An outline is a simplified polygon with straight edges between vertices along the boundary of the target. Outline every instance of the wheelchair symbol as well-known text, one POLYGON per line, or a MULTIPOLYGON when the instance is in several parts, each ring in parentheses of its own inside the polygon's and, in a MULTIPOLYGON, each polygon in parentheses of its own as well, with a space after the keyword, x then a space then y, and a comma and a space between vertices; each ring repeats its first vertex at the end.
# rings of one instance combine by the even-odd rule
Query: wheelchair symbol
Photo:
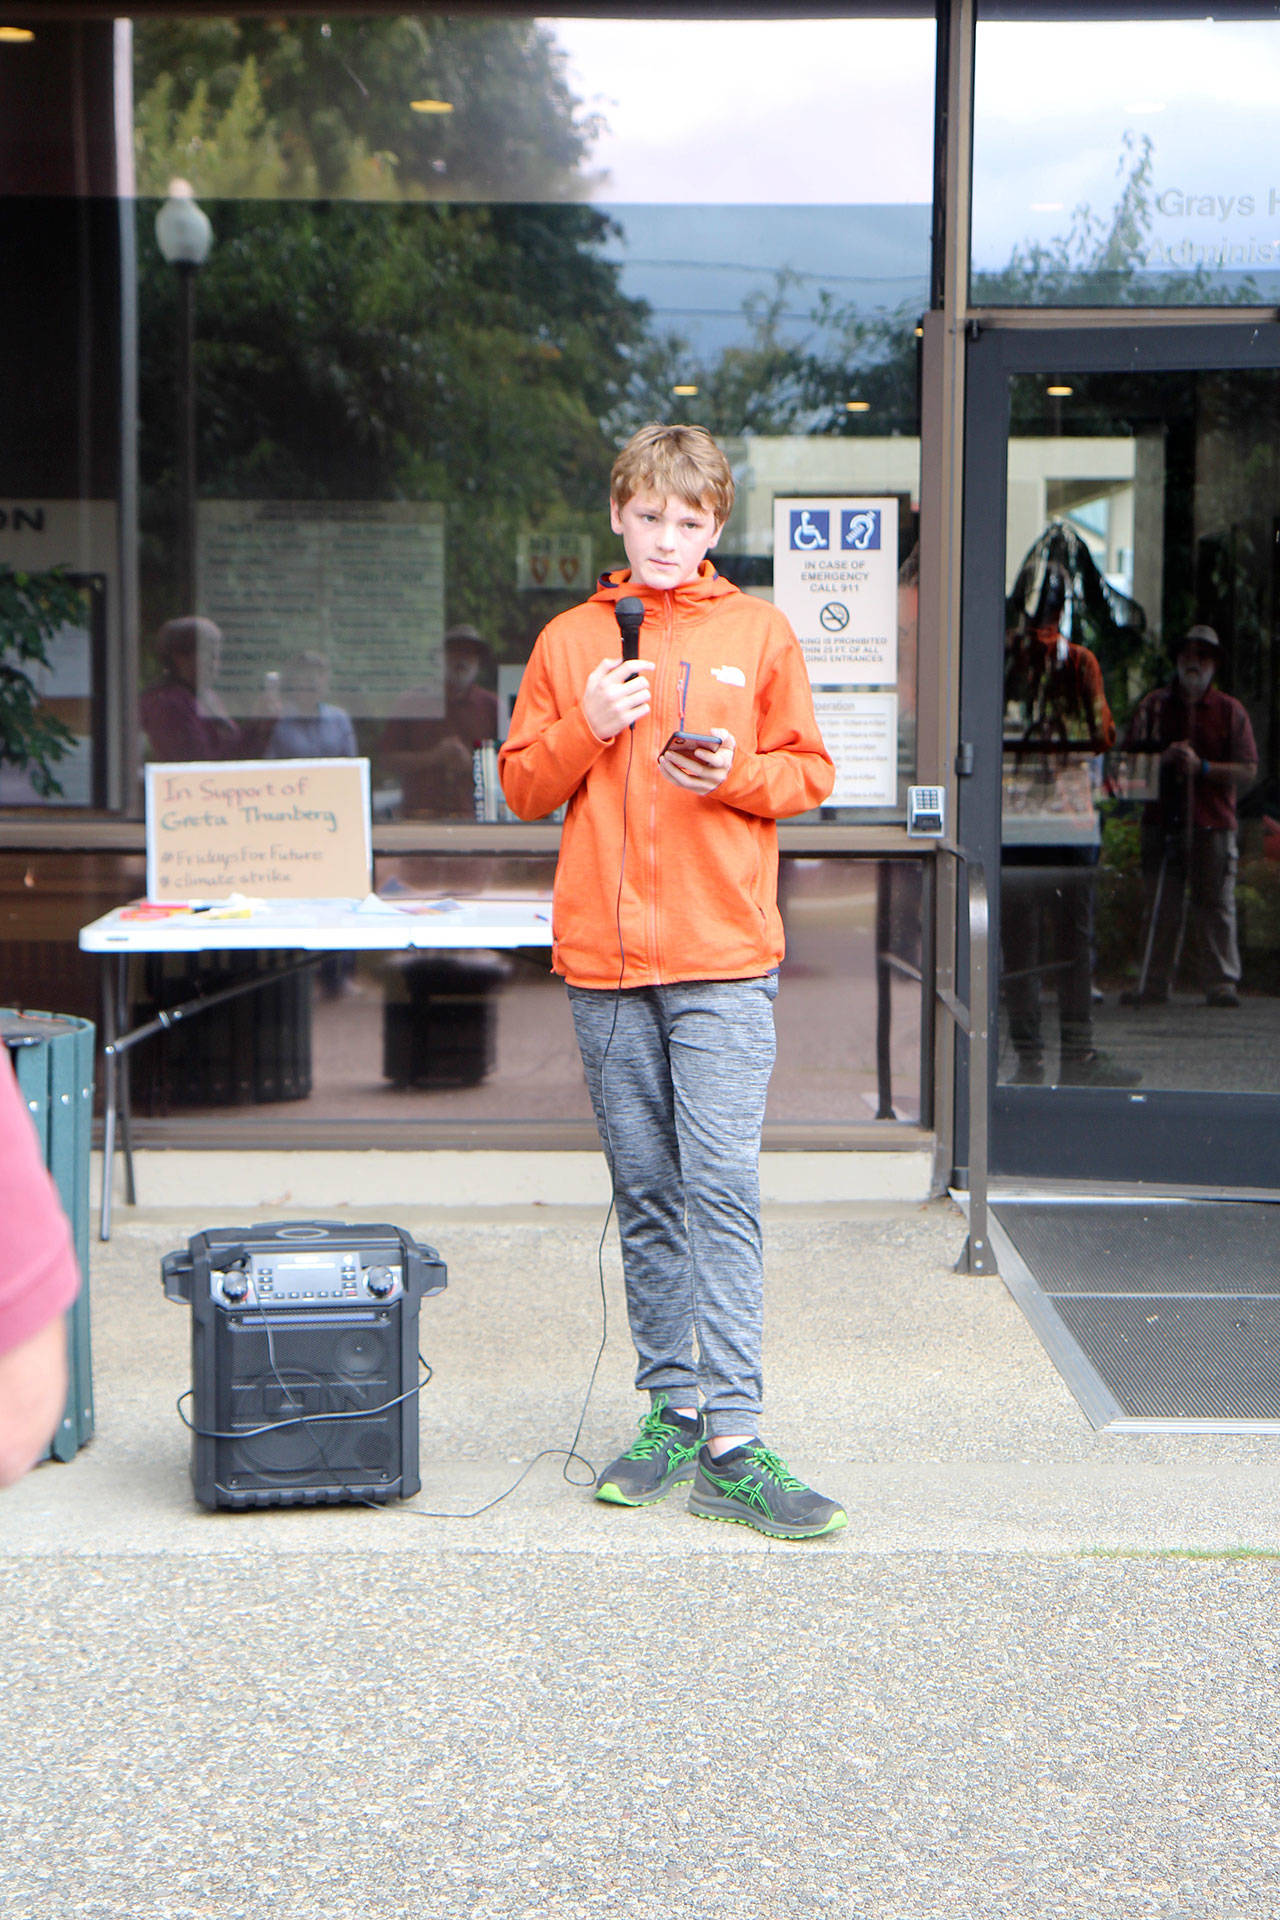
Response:
POLYGON ((790 541, 791 549, 803 551, 824 550, 829 547, 829 511, 806 509, 791 512, 790 541))

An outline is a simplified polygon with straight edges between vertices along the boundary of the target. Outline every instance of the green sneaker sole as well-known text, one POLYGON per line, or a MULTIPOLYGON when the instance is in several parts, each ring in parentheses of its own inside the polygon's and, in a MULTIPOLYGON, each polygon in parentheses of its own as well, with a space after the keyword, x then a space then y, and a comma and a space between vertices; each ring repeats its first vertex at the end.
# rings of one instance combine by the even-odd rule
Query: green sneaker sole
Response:
POLYGON ((847 1526, 847 1515, 839 1508, 823 1523, 817 1526, 786 1526, 761 1513, 749 1511, 739 1504, 695 1495, 689 1500, 688 1511, 696 1517, 746 1526, 774 1538, 797 1541, 822 1537, 836 1533, 847 1526))
POLYGON ((615 1483, 607 1482, 596 1488, 595 1498, 604 1503, 633 1508, 655 1504, 665 1498, 676 1486, 689 1484, 694 1476, 694 1464, 690 1462, 687 1470, 677 1470, 653 1493, 640 1497, 626 1495, 615 1483))

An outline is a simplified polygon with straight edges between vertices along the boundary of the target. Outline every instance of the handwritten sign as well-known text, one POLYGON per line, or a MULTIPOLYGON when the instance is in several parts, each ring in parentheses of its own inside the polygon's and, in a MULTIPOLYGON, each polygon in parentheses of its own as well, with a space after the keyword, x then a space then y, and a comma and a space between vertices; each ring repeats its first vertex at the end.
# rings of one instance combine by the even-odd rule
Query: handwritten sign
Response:
POLYGON ((221 900, 233 893, 261 899, 364 898, 371 891, 370 762, 362 758, 236 762, 150 763, 145 768, 147 896, 156 901, 221 900))

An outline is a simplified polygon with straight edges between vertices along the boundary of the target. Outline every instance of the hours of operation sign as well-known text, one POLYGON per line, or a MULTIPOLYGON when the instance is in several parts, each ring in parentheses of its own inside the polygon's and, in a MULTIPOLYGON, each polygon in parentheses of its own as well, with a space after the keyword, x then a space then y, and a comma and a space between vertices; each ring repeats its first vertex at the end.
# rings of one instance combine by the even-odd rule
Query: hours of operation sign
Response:
POLYGON ((801 642, 812 683, 835 686, 895 686, 897 677, 898 501, 891 497, 776 498, 774 504, 774 601, 787 615, 801 642))

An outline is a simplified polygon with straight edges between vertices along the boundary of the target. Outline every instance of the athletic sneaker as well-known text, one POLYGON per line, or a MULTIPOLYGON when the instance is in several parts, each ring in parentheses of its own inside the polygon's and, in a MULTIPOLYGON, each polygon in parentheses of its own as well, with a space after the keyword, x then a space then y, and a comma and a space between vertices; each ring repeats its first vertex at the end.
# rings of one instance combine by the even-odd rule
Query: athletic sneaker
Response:
POLYGON ((703 1517, 740 1523, 782 1539, 812 1538, 842 1530, 848 1522, 844 1510, 835 1502, 816 1493, 790 1472, 781 1459, 756 1439, 713 1458, 705 1445, 697 1455, 696 1472, 689 1502, 689 1512, 703 1517))
POLYGON ((639 1434, 633 1444, 598 1477, 596 1498, 615 1505, 638 1506, 654 1503, 666 1495, 675 1485, 693 1480, 694 1460, 705 1433, 701 1412, 691 1419, 670 1410, 667 1396, 660 1396, 639 1423, 639 1434))

